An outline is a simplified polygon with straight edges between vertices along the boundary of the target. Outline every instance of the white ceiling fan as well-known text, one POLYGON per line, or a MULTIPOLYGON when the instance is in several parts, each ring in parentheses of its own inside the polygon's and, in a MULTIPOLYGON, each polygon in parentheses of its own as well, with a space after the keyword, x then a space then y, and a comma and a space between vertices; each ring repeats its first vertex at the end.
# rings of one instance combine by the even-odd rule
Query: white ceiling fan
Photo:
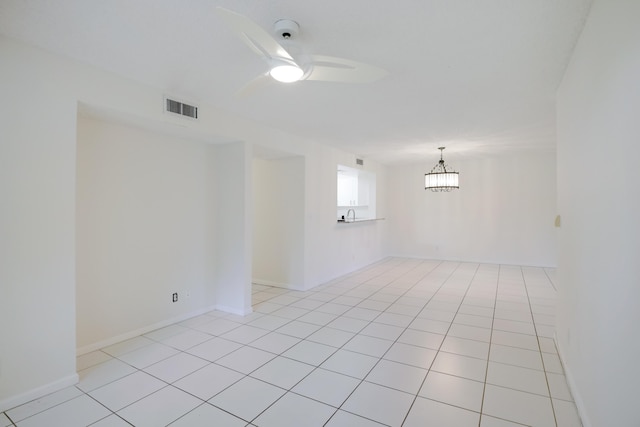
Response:
POLYGON ((300 46, 296 45, 294 41, 299 32, 299 25, 294 21, 286 19, 277 20, 274 25, 275 38, 258 25, 246 17, 237 13, 218 6, 218 13, 231 29, 237 34, 239 38, 268 63, 268 70, 246 85, 240 92, 245 94, 274 79, 280 82, 289 83, 306 80, 348 83, 372 83, 387 75, 387 71, 375 66, 343 58, 320 55, 313 55, 301 52, 300 46))

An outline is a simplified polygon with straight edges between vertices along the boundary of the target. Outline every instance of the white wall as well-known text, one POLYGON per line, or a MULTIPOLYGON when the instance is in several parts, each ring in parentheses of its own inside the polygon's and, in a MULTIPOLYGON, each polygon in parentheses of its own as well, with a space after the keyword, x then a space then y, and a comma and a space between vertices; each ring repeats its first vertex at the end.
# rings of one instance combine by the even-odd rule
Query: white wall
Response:
POLYGON ((251 313, 252 223, 253 204, 252 195, 252 148, 250 144, 239 142, 213 146, 215 182, 215 207, 215 275, 217 307, 221 310, 241 315, 251 313))
POLYGON ((596 0, 558 93, 558 204, 563 224, 559 231, 557 340, 569 380, 585 426, 640 426, 637 389, 640 382, 640 309, 640 273, 636 260, 640 252, 640 170, 637 163, 640 156, 640 81, 640 2, 627 0, 596 0))
POLYGON ((77 273, 76 279, 77 347, 95 349, 132 332, 215 306, 215 296, 211 265, 214 261, 211 238, 204 231, 215 218, 207 198, 214 188, 207 174, 207 144, 175 138, 131 127, 80 116, 78 121, 77 154, 76 247, 77 273), (178 292, 178 303, 173 303, 170 296, 178 292))
POLYGON ((424 189, 424 176, 438 161, 437 153, 422 163, 389 168, 389 234, 391 254, 399 256, 537 266, 556 266, 556 234, 553 223, 556 212, 555 154, 531 152, 527 154, 499 154, 489 157, 465 157, 449 154, 446 159, 450 166, 460 172, 460 189, 451 192, 435 193, 424 189))
MULTIPOLYGON (((214 221, 205 221, 204 233, 214 241, 212 266, 197 253, 197 274, 188 277, 197 282, 202 274, 214 277, 215 292, 204 297, 233 312, 249 312, 252 250, 252 146, 258 145, 304 157, 305 166, 304 195, 304 288, 309 288, 378 260, 384 256, 385 222, 341 228, 336 222, 336 169, 338 164, 356 164, 353 155, 264 126, 194 100, 200 107, 198 121, 185 121, 161 112, 164 89, 154 88, 0 37, 0 93, 12 102, 1 103, 0 192, 2 207, 0 215, 0 292, 0 411, 22 403, 75 382, 76 324, 76 250, 75 246, 76 210, 76 156, 77 106, 79 102, 115 117, 154 129, 168 137, 160 139, 171 145, 171 138, 206 141, 217 144, 205 150, 205 156, 214 166, 203 173, 214 185, 205 203, 213 214, 214 221)), ((167 303, 163 296, 146 320, 154 322, 167 303)), ((369 164, 382 182, 385 167, 369 164)), ((118 324, 118 330, 136 331, 137 324, 118 324)), ((384 216, 384 195, 378 195, 379 216, 384 216)), ((191 206, 201 206, 196 196, 182 200, 191 206)), ((180 313, 166 311, 165 322, 180 313)), ((159 291, 164 295, 171 284, 167 281, 159 291)), ((170 266, 181 274, 187 274, 181 266, 170 266)), ((187 150, 176 155, 193 159, 187 150)), ((86 343, 95 340, 82 331, 86 343)), ((148 170, 158 176, 157 164, 148 170)), ((163 195, 159 191, 153 199, 157 202, 163 195)), ((191 242, 179 238, 183 247, 191 242)), ((193 172, 202 177, 201 168, 193 172)), ((138 206, 141 216, 145 208, 138 206)), ((147 135, 141 142, 150 142, 147 135)))
POLYGON ((75 211, 75 136, 76 102, 66 94, 64 86, 59 84, 64 75, 58 67, 47 68, 48 78, 42 79, 42 64, 22 52, 14 45, 0 38, 0 92, 5 102, 0 102, 0 411, 75 382, 75 211))
POLYGON ((253 223, 253 265, 252 272, 253 282, 294 289, 304 288, 304 220, 305 216, 304 205, 305 164, 304 157, 296 156, 265 160, 256 157, 253 162, 253 198, 254 202, 253 223))
MULTIPOLYGON (((354 155, 339 150, 326 147, 312 146, 306 159, 306 175, 305 196, 306 200, 305 233, 305 288, 307 289, 382 259, 386 256, 387 220, 350 224, 338 224, 336 216, 337 190, 337 164, 356 167, 356 159, 354 155)), ((377 183, 377 217, 382 218, 386 217, 387 197, 387 187, 380 184, 385 182, 387 176, 385 167, 364 158, 364 170, 376 174, 377 183)))

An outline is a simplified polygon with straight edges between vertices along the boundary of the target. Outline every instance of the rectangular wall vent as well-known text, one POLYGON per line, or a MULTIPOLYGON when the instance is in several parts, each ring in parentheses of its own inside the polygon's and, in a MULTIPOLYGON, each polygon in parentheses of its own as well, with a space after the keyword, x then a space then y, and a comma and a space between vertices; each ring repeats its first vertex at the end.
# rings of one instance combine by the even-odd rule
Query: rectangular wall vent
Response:
POLYGON ((357 165, 361 165, 362 166, 364 164, 363 159, 356 159, 356 163, 357 165))
POLYGON ((165 107, 165 111, 173 113, 178 114, 189 117, 194 119, 198 119, 198 107, 186 104, 172 99, 166 98, 165 107))

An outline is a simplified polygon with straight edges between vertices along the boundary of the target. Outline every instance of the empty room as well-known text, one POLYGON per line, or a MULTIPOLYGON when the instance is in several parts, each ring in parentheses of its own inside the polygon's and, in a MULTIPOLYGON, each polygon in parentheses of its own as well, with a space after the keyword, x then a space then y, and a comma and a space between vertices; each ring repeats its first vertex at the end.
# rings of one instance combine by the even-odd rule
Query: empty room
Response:
POLYGON ((229 426, 404 426, 506 427, 511 426, 640 426, 637 399, 640 352, 640 271, 635 265, 640 249, 640 172, 635 163, 640 154, 640 2, 633 0, 437 0, 388 2, 377 0, 298 2, 292 0, 88 1, 3 0, 0 9, 0 427, 229 426))

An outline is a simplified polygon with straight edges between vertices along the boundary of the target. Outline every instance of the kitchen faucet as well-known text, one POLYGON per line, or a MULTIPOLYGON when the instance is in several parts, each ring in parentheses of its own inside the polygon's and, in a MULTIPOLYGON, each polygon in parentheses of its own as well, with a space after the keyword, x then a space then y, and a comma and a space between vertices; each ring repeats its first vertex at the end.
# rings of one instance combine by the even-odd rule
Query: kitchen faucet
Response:
POLYGON ((357 220, 356 219, 356 214, 354 209, 350 208, 351 209, 348 209, 346 217, 346 221, 350 220, 349 219, 349 215, 352 211, 353 215, 353 221, 357 220))

